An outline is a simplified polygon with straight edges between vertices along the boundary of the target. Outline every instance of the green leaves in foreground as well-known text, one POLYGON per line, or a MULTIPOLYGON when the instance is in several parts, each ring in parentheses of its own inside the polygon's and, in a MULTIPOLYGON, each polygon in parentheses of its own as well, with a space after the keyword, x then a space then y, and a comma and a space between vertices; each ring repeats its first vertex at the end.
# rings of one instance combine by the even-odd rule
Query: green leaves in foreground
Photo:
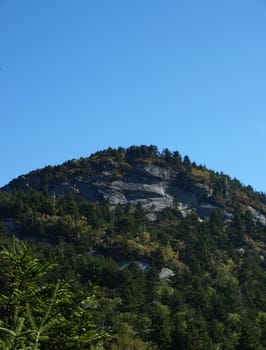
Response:
POLYGON ((46 281, 45 277, 48 266, 41 265, 38 260, 34 258, 29 248, 15 239, 12 251, 3 248, 0 252, 0 263, 3 268, 0 284, 0 350, 10 350, 65 349, 90 349, 93 345, 97 346, 110 336, 102 331, 98 332, 93 321, 92 311, 96 306, 93 288, 85 291, 75 292, 71 290, 71 284, 63 281, 57 281, 55 285, 46 281))
MULTIPOLYGON (((28 318, 32 326, 32 329, 28 329, 28 327, 25 323, 25 318, 15 315, 13 329, 9 329, 4 327, 0 327, 0 332, 1 336, 0 341, 0 349, 6 350, 17 349, 21 350, 28 349, 36 350, 40 348, 38 342, 50 339, 47 333, 52 326, 56 323, 56 319, 50 321, 45 324, 45 317, 40 326, 36 324, 31 313, 30 309, 28 309, 28 318)), ((47 316, 48 314, 44 315, 47 316)))

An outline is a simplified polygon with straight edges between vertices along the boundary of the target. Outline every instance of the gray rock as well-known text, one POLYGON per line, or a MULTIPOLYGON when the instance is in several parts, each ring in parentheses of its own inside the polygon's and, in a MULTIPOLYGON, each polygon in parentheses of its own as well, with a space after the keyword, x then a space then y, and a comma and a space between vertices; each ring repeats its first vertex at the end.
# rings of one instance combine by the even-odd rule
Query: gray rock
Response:
MULTIPOLYGON (((186 175, 173 170, 166 169, 154 164, 138 163, 126 168, 121 172, 117 174, 117 170, 111 162, 104 162, 96 165, 95 169, 86 175, 74 174, 70 176, 64 181, 51 184, 49 188, 49 193, 57 195, 66 195, 72 193, 77 194, 92 202, 103 201, 109 202, 112 206, 121 205, 141 203, 146 214, 151 220, 156 220, 156 213, 166 208, 171 208, 177 205, 183 217, 190 213, 192 209, 197 211, 203 217, 209 216, 215 206, 209 203, 211 192, 209 187, 200 183, 193 183, 186 175)), ((13 183, 14 187, 25 189, 30 187, 34 188, 39 186, 40 179, 37 173, 22 176, 13 183)), ((8 184, 3 190, 12 191, 12 184, 8 184)))
POLYGON ((265 215, 264 215, 258 211, 253 208, 254 207, 248 206, 248 209, 256 220, 260 221, 263 225, 266 225, 266 219, 265 215))
POLYGON ((168 280, 172 277, 175 276, 175 273, 173 272, 174 271, 168 268, 162 268, 159 274, 159 279, 162 281, 168 280))

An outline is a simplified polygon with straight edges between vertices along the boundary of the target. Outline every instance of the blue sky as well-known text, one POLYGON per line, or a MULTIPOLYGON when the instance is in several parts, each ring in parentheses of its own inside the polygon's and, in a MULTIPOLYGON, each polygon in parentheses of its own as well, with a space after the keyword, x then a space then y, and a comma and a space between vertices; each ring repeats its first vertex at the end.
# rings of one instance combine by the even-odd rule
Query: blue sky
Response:
POLYGON ((144 144, 155 144, 161 149, 178 150, 183 156, 187 154, 194 161, 214 170, 223 172, 260 191, 266 192, 266 160, 264 156, 266 121, 266 1, 262 0, 133 0, 0 0, 0 86, 1 158, 0 187, 14 178, 31 170, 45 166, 59 164, 68 159, 83 157, 103 148, 144 144))

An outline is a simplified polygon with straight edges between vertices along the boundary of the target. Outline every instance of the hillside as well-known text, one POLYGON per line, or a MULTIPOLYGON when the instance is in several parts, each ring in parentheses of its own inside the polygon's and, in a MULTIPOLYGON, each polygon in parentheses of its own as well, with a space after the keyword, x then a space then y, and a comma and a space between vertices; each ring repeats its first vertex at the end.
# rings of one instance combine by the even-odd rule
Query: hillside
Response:
POLYGON ((69 161, 59 166, 53 167, 49 166, 22 176, 12 181, 1 190, 13 193, 16 190, 26 190, 33 189, 39 191, 48 190, 49 194, 57 196, 71 194, 81 197, 90 202, 106 202, 114 206, 119 204, 123 205, 141 203, 145 212, 155 219, 157 215, 151 215, 166 208, 177 208, 184 214, 189 210, 194 210, 203 218, 208 216, 216 208, 221 209, 226 217, 230 218, 233 207, 237 203, 244 209, 249 209, 253 215, 266 223, 266 195, 254 192, 250 186, 245 187, 237 180, 223 174, 211 171, 190 161, 187 155, 183 159, 177 151, 172 153, 166 149, 160 154, 155 146, 133 146, 127 149, 108 149, 85 158, 69 161))
MULTIPOLYGON (((155 146, 134 146, 127 148, 109 149, 95 153, 87 158, 68 161, 58 166, 39 169, 13 180, 0 190, 0 231, 3 244, 10 249, 12 245, 10 233, 31 244, 33 253, 42 264, 51 263, 57 266, 48 279, 54 286, 57 280, 75 280, 72 286, 73 299, 79 290, 86 291, 88 282, 98 286, 97 307, 90 310, 95 328, 105 330, 109 335, 97 343, 103 349, 226 349, 266 349, 266 277, 265 266, 266 244, 266 195, 253 191, 252 186, 243 186, 238 180, 196 164, 187 157, 165 149, 161 154, 155 146)), ((0 289, 0 308, 3 324, 11 326, 10 311, 5 303, 9 291, 8 278, 2 277, 5 282, 0 289)), ((61 349, 88 349, 89 344, 73 343, 66 337, 61 349)), ((40 345, 41 350, 57 346, 58 324, 51 332, 55 343, 48 340, 40 345)), ((21 314, 25 318, 22 299, 17 300, 21 314)))

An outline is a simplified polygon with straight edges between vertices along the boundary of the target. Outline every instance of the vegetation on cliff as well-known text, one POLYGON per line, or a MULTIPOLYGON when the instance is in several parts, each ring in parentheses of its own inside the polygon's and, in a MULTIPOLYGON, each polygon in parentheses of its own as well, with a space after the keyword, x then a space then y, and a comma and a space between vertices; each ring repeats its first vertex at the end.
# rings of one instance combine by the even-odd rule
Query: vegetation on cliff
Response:
POLYGON ((0 231, 2 246, 0 254, 1 273, 0 282, 0 349, 123 349, 239 350, 266 349, 266 274, 265 270, 266 242, 266 227, 264 221, 266 198, 263 193, 254 192, 250 186, 244 186, 237 180, 195 164, 178 153, 165 150, 160 154, 155 146, 133 146, 127 149, 109 149, 81 159, 36 171, 13 181, 0 192, 0 231), (140 202, 114 206, 103 200, 90 202, 78 193, 56 194, 50 189, 74 177, 101 176, 103 171, 109 171, 112 181, 123 178, 135 163, 149 164, 178 173, 179 186, 184 189, 198 183, 208 187, 213 208, 208 217, 201 217, 190 207, 185 212, 180 210, 177 197, 173 206, 157 212, 152 222, 140 202), (168 277, 162 277, 162 268, 171 272, 168 277))

